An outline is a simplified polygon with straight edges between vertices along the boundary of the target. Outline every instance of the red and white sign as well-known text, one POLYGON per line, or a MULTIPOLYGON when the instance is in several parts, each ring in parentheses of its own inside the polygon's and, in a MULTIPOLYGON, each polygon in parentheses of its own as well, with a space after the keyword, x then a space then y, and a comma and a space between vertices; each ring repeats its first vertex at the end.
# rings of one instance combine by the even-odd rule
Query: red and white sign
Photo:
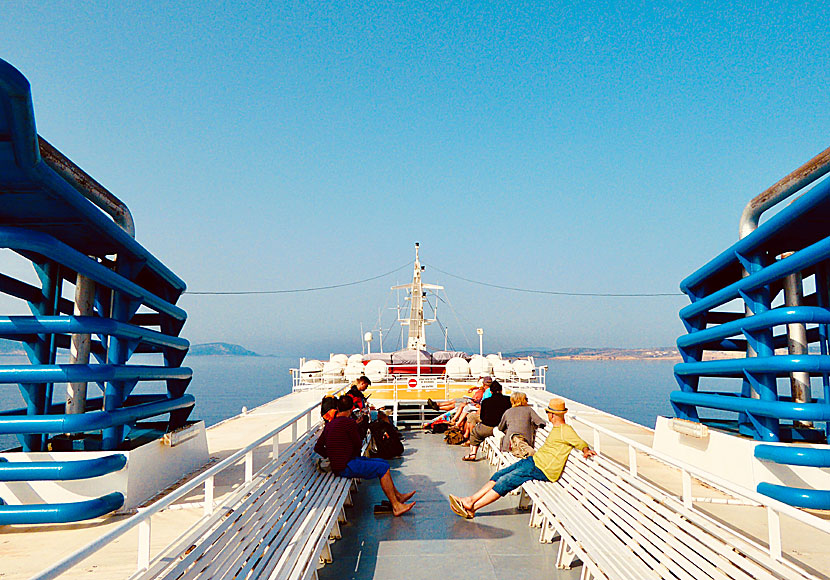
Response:
POLYGON ((410 378, 408 382, 408 387, 411 389, 413 389, 417 387, 418 386, 418 382, 417 379, 413 378, 410 378))

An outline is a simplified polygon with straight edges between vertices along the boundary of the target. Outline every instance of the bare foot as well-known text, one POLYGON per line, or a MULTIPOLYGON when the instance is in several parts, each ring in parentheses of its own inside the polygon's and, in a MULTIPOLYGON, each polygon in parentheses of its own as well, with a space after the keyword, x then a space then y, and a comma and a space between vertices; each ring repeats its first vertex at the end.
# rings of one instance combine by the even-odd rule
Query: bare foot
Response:
POLYGON ((469 498, 459 498, 461 502, 462 506, 470 515, 474 515, 475 511, 473 505, 474 505, 472 501, 471 502, 469 498))
POLYGON ((417 502, 413 502, 408 504, 402 503, 397 507, 393 507, 393 515, 396 517, 400 516, 412 509, 417 502))
POLYGON ((406 494, 398 494, 398 501, 402 503, 406 502, 408 500, 414 496, 417 490, 414 490, 406 494))

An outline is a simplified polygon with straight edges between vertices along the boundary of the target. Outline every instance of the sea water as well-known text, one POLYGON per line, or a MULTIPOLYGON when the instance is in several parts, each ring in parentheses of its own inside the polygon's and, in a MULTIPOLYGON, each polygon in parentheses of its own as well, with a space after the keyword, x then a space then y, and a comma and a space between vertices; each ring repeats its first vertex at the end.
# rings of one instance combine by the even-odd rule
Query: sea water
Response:
MULTIPOLYGON (((673 361, 577 361, 554 360, 536 360, 539 365, 547 365, 547 387, 549 391, 614 414, 652 428, 658 415, 670 415, 669 393, 677 388, 672 373, 673 361)), ((240 413, 243 407, 252 409, 291 392, 290 368, 298 366, 299 358, 292 357, 189 356, 184 364, 193 369, 193 378, 186 392, 194 395, 197 402, 191 418, 203 420, 209 426, 240 413)), ((24 407, 25 403, 16 385, 0 385, 0 411, 24 407)), ((165 393, 164 383, 140 383, 135 393, 165 393)), ((24 356, 2 355, 0 365, 28 364, 24 356)), ((0 436, 0 450, 18 445, 16 436, 0 436)), ((158 364, 157 360, 138 354, 130 364, 158 364)), ((65 385, 55 385, 55 402, 65 400, 65 385)), ((89 384, 89 397, 100 397, 100 391, 95 384, 89 384)))

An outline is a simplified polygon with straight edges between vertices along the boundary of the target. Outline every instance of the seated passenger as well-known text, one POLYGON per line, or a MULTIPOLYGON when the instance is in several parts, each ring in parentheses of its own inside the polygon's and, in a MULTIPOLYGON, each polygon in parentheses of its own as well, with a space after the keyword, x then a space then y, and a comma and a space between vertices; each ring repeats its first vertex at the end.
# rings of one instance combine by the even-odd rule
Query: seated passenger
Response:
POLYGON ((562 399, 552 399, 545 410, 552 425, 551 431, 541 448, 533 456, 522 459, 507 467, 496 472, 484 486, 471 496, 461 497, 449 494, 451 510, 458 515, 469 519, 473 518, 477 510, 491 503, 530 480, 551 481, 558 481, 572 448, 581 449, 584 459, 596 455, 565 421, 564 417, 567 410, 562 399))
POLYGON ((392 507, 392 515, 399 516, 408 511, 414 506, 416 502, 406 503, 414 495, 415 491, 404 494, 400 493, 394 485, 388 463, 382 459, 361 457, 362 442, 356 422, 350 417, 353 401, 350 396, 344 395, 339 398, 336 416, 327 422, 314 448, 315 452, 329 459, 332 472, 341 477, 367 479, 379 478, 381 487, 392 507))
POLYGON ((352 398, 355 407, 361 410, 365 409, 367 406, 367 397, 364 393, 371 384, 370 379, 364 375, 359 376, 346 394, 352 398))
POLYGON ((504 434, 499 449, 504 452, 510 452, 521 459, 534 454, 534 445, 536 429, 545 425, 545 421, 529 406, 526 394, 521 392, 513 392, 510 397, 512 407, 504 413, 497 429, 504 434))
POLYGON ((495 428, 500 422, 504 413, 510 408, 511 404, 510 399, 502 393, 502 385, 497 381, 493 381, 490 385, 491 396, 481 402, 480 419, 471 429, 469 433, 470 443, 470 453, 461 459, 467 461, 476 461, 478 447, 486 438, 492 435, 495 428))

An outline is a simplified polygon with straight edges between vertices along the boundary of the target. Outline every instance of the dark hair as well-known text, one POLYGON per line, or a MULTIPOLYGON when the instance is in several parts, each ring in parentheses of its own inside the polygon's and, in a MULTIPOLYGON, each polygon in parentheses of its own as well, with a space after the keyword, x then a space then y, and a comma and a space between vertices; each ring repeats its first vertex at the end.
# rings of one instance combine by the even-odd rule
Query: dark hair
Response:
POLYGON ((492 394, 493 393, 502 393, 502 386, 498 381, 494 380, 493 380, 489 387, 492 394))
POLYGON ((329 411, 333 409, 337 410, 337 398, 330 396, 324 396, 321 402, 320 413, 321 411, 321 416, 325 416, 329 411))
POLYGON ((366 375, 362 375, 356 379, 356 382, 360 382, 364 383, 368 386, 372 385, 370 380, 366 375))
POLYGON ((337 401, 337 406, 338 412, 351 411, 354 406, 354 400, 348 395, 341 395, 337 401))

